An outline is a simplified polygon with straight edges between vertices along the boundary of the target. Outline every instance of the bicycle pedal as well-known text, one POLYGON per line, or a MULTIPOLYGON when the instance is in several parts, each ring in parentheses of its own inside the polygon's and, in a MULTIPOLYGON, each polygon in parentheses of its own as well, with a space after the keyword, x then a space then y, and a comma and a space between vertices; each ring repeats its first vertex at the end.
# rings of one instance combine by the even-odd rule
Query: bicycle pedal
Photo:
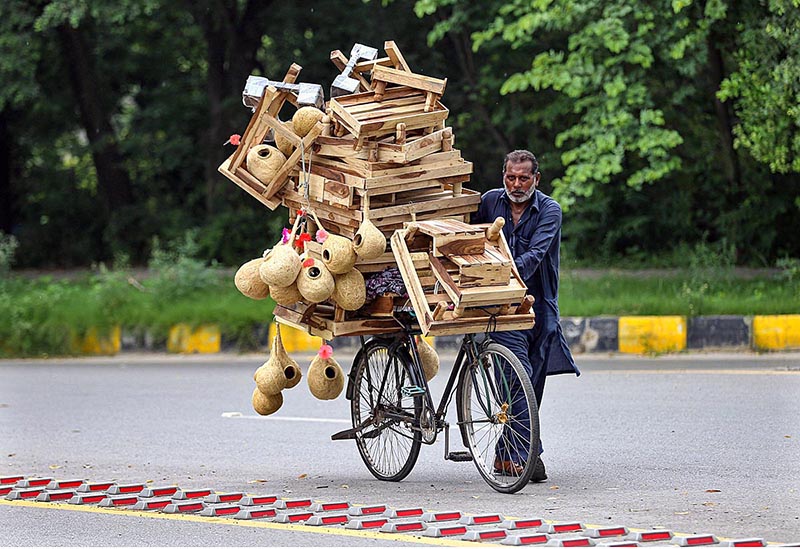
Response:
POLYGON ((426 390, 422 387, 416 386, 405 386, 401 388, 402 395, 407 397, 425 394, 426 390))
POLYGON ((457 451, 455 452, 450 452, 446 457, 446 459, 451 461, 458 462, 463 462, 472 461, 472 456, 470 452, 466 451, 457 451))

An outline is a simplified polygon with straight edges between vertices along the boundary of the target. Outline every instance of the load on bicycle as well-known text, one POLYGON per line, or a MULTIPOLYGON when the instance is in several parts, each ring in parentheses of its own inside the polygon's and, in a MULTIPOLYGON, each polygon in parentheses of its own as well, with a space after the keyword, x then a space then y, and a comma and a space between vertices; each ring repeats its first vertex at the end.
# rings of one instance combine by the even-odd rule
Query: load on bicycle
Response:
MULTIPOLYGON (((394 42, 386 41, 382 58, 376 50, 356 43, 349 58, 337 50, 330 57, 341 73, 334 81, 328 103, 318 85, 297 83, 301 67, 293 64, 280 82, 250 76, 242 97, 254 113, 233 154, 219 167, 219 171, 271 210, 283 204, 290 212, 281 241, 237 271, 236 286, 247 296, 260 299, 270 295, 276 301, 275 320, 329 341, 338 336, 361 336, 362 344, 347 378, 325 345, 307 372, 309 387, 318 399, 336 398, 343 390, 351 403, 352 428, 333 435, 333 439, 354 439, 369 470, 380 480, 401 480, 412 470, 423 443, 432 444, 443 431, 446 459, 473 460, 482 476, 496 491, 515 492, 528 482, 539 442, 537 405, 530 379, 510 350, 476 334, 531 328, 534 323, 533 300, 516 268, 502 230, 502 217, 490 224, 469 225, 470 214, 478 210, 481 194, 465 187, 473 168, 454 146, 453 130, 445 124, 450 111, 440 102, 447 81, 413 73, 394 42), (466 334, 440 402, 435 404, 427 383, 439 364, 434 350, 416 336, 466 334), (455 393, 457 423, 466 452, 451 452, 446 408, 455 393), (296 107, 290 121, 281 121, 282 113, 293 110, 286 102, 296 107)), ((278 330, 268 362, 257 371, 252 405, 261 414, 274 413, 283 402, 282 390, 298 383, 301 371, 282 346, 278 330)))

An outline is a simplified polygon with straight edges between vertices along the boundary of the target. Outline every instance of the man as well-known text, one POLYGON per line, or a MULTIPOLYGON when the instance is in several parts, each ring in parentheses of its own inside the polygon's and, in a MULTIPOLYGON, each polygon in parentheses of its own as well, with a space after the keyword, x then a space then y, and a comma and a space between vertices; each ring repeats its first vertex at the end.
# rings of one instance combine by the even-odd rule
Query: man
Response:
MULTIPOLYGON (((505 221, 503 231, 518 270, 535 301, 533 308, 537 320, 531 330, 499 332, 492 334, 492 339, 509 348, 520 360, 531 379, 538 404, 541 406, 546 377, 553 374, 570 373, 580 374, 574 362, 560 327, 558 301, 559 257, 562 210, 557 202, 537 189, 541 175, 536 157, 527 150, 515 150, 506 155, 503 166, 503 188, 490 190, 483 195, 478 212, 472 216, 472 223, 489 223, 501 216, 505 221)), ((518 475, 529 455, 517 455, 510 460, 496 459, 495 470, 518 475)), ((531 481, 540 482, 547 480, 545 466, 538 456, 531 481)), ((539 455, 544 450, 539 442, 539 455)))

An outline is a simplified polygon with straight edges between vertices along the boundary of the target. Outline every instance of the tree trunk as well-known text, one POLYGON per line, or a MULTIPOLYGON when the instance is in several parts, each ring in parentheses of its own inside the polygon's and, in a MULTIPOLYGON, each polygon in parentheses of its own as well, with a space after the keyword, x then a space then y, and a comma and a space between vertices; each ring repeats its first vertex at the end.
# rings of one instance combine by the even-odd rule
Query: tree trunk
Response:
POLYGON ((68 25, 63 25, 58 29, 63 47, 63 52, 69 73, 72 89, 79 108, 81 123, 87 134, 97 175, 99 195, 107 218, 116 210, 132 203, 131 180, 123 166, 122 158, 111 122, 111 114, 105 106, 108 102, 108 97, 102 92, 101 81, 96 72, 89 47, 81 29, 75 29, 68 25))
POLYGON ((206 189, 205 205, 207 214, 214 214, 218 197, 218 190, 223 182, 217 168, 232 149, 223 149, 222 145, 232 132, 230 126, 231 115, 225 107, 233 95, 241 93, 247 77, 253 69, 256 53, 261 44, 262 33, 258 24, 271 6, 272 1, 250 0, 240 8, 238 0, 230 0, 226 2, 215 2, 209 7, 192 1, 187 4, 197 23, 203 29, 207 44, 208 75, 207 90, 209 102, 209 121, 204 150, 208 151, 205 169, 206 189))
POLYGON ((716 94, 725 78, 724 63, 721 52, 716 45, 717 39, 714 33, 709 33, 707 40, 712 97, 716 116, 719 128, 719 136, 724 174, 729 183, 729 191, 736 199, 743 190, 741 179, 741 170, 738 155, 734 147, 733 122, 733 115, 729 107, 718 98, 716 94))

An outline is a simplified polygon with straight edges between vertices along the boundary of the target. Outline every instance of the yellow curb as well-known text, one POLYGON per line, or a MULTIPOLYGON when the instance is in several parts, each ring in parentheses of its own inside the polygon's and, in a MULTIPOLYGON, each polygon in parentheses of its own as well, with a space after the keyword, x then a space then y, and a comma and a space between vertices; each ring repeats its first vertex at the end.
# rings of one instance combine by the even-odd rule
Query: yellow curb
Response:
POLYGON ((203 354, 220 352, 221 343, 221 339, 219 327, 215 325, 203 325, 193 328, 190 325, 181 323, 171 327, 168 335, 167 348, 168 352, 177 353, 198 353, 203 354))
POLYGON ((624 316, 619 318, 618 325, 619 351, 623 353, 634 353, 638 354, 649 353, 676 352, 685 350, 687 345, 687 327, 686 318, 682 316, 624 316))
POLYGON ((754 348, 762 350, 787 350, 800 348, 800 315, 761 315, 753 317, 752 330, 754 348))
MULTIPOLYGON (((286 325, 280 325, 281 335, 281 339, 285 348, 288 353, 296 352, 300 353, 305 352, 310 352, 314 353, 318 352, 323 342, 322 338, 317 336, 313 336, 308 333, 286 325)), ((271 322, 269 329, 269 346, 271 349, 272 341, 277 333, 277 322, 271 322)))
POLYGON ((113 355, 118 353, 121 348, 121 330, 120 326, 115 326, 108 330, 100 331, 95 327, 89 328, 86 333, 81 336, 72 335, 71 345, 74 352, 84 355, 113 355))

